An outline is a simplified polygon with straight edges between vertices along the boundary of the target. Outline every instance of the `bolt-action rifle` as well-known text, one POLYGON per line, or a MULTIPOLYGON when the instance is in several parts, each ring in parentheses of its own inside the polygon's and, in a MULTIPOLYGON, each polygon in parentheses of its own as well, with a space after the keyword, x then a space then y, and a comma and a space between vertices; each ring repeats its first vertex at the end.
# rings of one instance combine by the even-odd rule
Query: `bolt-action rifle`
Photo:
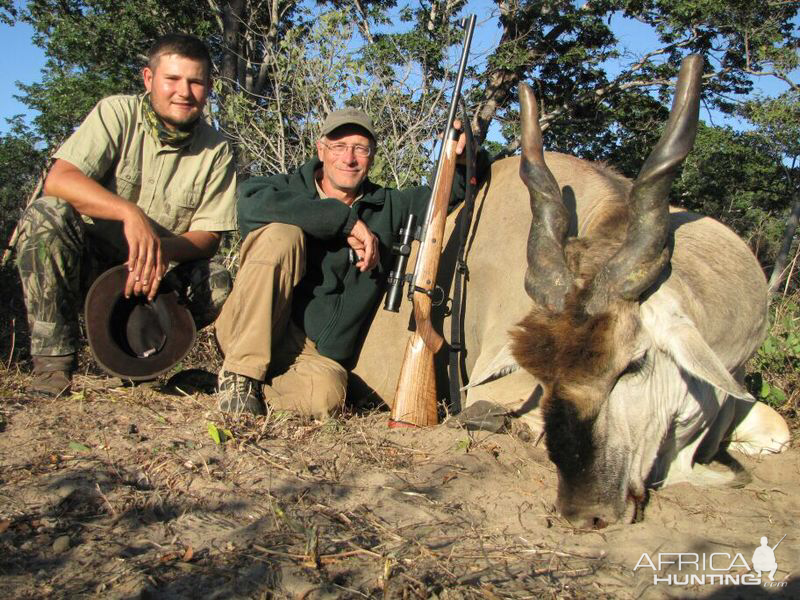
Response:
POLYGON ((415 328, 408 342, 389 421, 389 426, 430 426, 438 423, 434 355, 443 345, 445 339, 432 327, 431 312, 439 263, 443 246, 445 225, 455 169, 458 132, 452 127, 466 67, 476 17, 473 15, 462 21, 465 31, 461 58, 439 156, 431 196, 425 216, 417 235, 414 230, 415 216, 411 214, 395 250, 398 255, 395 268, 389 276, 389 288, 384 306, 385 310, 398 311, 404 283, 408 280, 405 272, 412 237, 420 241, 415 268, 409 280, 408 296, 412 300, 415 328))

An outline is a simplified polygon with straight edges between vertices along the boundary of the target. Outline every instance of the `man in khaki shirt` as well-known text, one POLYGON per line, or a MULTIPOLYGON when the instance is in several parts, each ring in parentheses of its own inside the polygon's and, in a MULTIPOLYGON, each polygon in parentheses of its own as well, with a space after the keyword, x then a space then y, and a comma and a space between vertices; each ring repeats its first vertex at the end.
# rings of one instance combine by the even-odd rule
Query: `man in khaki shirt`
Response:
POLYGON ((130 271, 124 292, 126 296, 141 295, 153 300, 163 279, 168 278, 173 288, 182 290, 198 328, 213 322, 231 288, 230 273, 211 259, 217 251, 222 232, 236 229, 235 198, 236 181, 232 154, 224 138, 201 118, 210 87, 210 56, 204 44, 195 37, 172 33, 157 40, 150 50, 148 64, 142 71, 146 93, 141 96, 114 96, 101 100, 59 151, 44 184, 45 195, 32 203, 21 220, 17 260, 28 312, 35 391, 55 395, 68 391, 78 345, 78 317, 82 297, 92 279, 111 266, 127 262, 130 271), (170 263, 179 265, 167 273, 170 263))

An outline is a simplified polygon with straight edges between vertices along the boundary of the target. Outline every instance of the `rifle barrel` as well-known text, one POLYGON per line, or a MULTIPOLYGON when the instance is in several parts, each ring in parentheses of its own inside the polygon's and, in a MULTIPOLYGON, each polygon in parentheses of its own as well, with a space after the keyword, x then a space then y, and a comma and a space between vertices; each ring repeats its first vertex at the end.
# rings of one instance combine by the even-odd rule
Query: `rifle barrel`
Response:
POLYGON ((784 535, 779 542, 775 544, 772 548, 773 552, 777 547, 785 538, 787 534, 784 534, 784 535))
MULTIPOLYGON (((470 48, 476 22, 476 15, 472 14, 466 21, 466 29, 458 71, 453 92, 451 99, 446 125, 439 152, 435 171, 437 180, 448 136, 454 122, 466 68, 468 61, 470 48)), ((422 222, 422 229, 420 237, 424 237, 425 229, 430 221, 431 214, 433 210, 433 206, 430 202, 425 217, 422 222)))

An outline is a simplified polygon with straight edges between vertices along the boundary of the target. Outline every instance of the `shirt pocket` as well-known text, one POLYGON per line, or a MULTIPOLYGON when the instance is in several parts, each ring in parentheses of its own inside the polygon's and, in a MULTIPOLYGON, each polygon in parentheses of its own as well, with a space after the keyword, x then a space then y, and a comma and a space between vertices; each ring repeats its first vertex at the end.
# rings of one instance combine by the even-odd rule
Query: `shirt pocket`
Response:
POLYGON ((113 193, 134 203, 138 203, 141 191, 142 175, 141 171, 136 164, 128 161, 123 161, 118 167, 114 178, 114 182, 115 189, 111 190, 113 193))
POLYGON ((168 227, 172 233, 179 235, 188 231, 193 217, 199 206, 201 197, 201 191, 200 186, 181 186, 169 191, 167 198, 167 213, 170 223, 168 227))

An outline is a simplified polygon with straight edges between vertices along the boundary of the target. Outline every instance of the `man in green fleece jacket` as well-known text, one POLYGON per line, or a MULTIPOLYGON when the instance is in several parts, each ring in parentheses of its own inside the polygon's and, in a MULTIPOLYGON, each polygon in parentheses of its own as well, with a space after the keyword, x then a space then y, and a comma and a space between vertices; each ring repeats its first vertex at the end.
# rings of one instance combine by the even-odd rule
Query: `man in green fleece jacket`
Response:
MULTIPOLYGON (((333 111, 323 123, 316 156, 293 173, 249 178, 239 187, 238 216, 243 242, 240 253, 240 267, 232 292, 216 323, 216 336, 225 359, 219 375, 218 407, 225 412, 265 414, 265 403, 274 409, 291 410, 323 419, 344 402, 347 380, 346 362, 353 356, 363 323, 381 299, 393 260, 391 250, 395 235, 405 223, 410 212, 423 217, 431 193, 427 185, 398 190, 377 186, 367 178, 376 150, 375 128, 369 116, 355 108, 333 111)), ((463 198, 465 186, 462 168, 453 184, 455 201, 463 198)), ((457 151, 462 153, 466 139, 461 135, 457 151)))

